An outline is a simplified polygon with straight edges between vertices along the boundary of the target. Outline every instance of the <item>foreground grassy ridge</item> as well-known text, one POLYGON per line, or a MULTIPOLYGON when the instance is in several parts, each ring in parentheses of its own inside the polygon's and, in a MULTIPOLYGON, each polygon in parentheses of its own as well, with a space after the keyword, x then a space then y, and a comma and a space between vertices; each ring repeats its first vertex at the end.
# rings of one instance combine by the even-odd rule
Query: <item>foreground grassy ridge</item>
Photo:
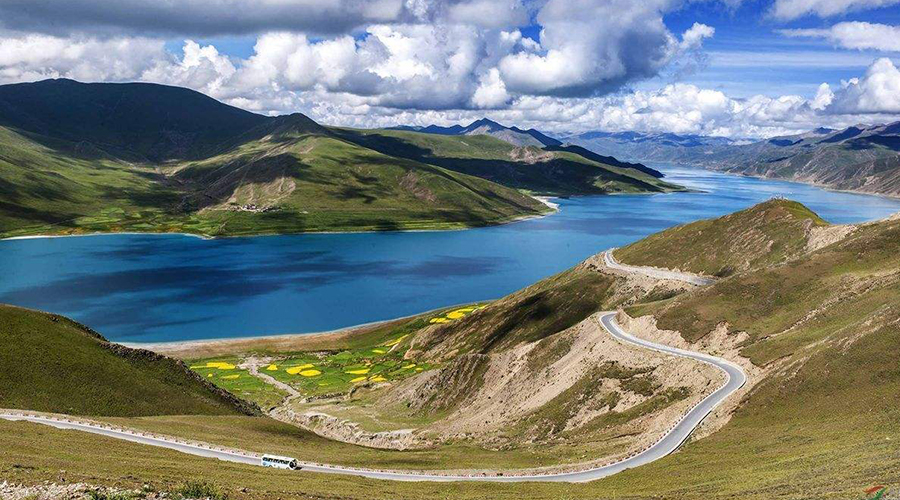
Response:
MULTIPOLYGON (((654 463, 603 480, 585 484, 528 483, 520 484, 438 483, 411 483, 376 481, 350 477, 270 471, 262 475, 256 467, 226 463, 77 432, 61 431, 34 424, 0 421, 0 475, 14 482, 38 482, 59 479, 60 470, 65 470, 65 480, 138 487, 147 482, 159 489, 178 488, 188 476, 212 481, 235 499, 299 498, 330 498, 337 492, 345 499, 417 499, 424 498, 489 499, 544 498, 548 499, 647 498, 793 498, 841 499, 862 497, 862 490, 874 484, 900 485, 896 464, 900 459, 891 433, 882 426, 873 433, 858 432, 841 435, 852 423, 870 424, 866 421, 838 422, 829 416, 809 414, 811 420, 797 421, 797 412, 774 411, 765 416, 735 420, 722 431, 699 442, 686 444, 681 452, 654 463), (829 449, 828 442, 841 442, 840 450, 829 449), (776 415, 790 420, 762 421, 776 415), (795 423, 805 427, 798 435, 795 423)), ((366 456, 366 449, 347 450, 344 457, 366 456)), ((303 449, 315 448, 315 443, 307 442, 303 449)), ((414 457, 415 453, 397 455, 414 457)))
POLYGON ((683 188, 660 180, 639 170, 604 164, 575 153, 562 151, 550 152, 531 146, 523 149, 489 135, 451 136, 392 130, 370 130, 335 129, 335 133, 348 140, 383 153, 434 165, 490 180, 505 185, 540 194, 595 194, 683 191, 683 188))
POLYGON ((107 342, 93 331, 63 317, 0 304, 0 390, 0 408, 15 408, 83 415, 128 416, 175 414, 238 414, 249 409, 229 395, 216 390, 195 376, 181 363, 149 352, 129 349, 107 342))
POLYGON ((710 275, 725 276, 748 269, 782 262, 796 256, 805 249, 811 228, 828 225, 820 217, 799 203, 781 199, 774 199, 738 212, 715 219, 709 219, 678 226, 655 234, 615 251, 615 257, 625 264, 673 268, 710 275))

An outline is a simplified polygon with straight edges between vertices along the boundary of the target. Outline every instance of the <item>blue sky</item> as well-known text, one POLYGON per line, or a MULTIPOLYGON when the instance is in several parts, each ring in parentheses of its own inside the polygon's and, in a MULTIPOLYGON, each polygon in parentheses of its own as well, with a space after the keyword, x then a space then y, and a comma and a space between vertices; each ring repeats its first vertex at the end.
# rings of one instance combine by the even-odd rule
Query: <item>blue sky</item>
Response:
POLYGON ((675 32, 683 31, 696 21, 716 27, 716 35, 704 43, 704 48, 710 58, 708 66, 683 81, 706 87, 720 89, 735 97, 745 97, 755 94, 778 95, 791 92, 812 98, 820 82, 835 83, 857 77, 877 58, 888 56, 897 61, 897 55, 869 50, 842 49, 827 41, 791 38, 778 33, 781 29, 806 28, 825 28, 842 21, 859 21, 900 25, 900 7, 895 6, 851 13, 826 19, 810 16, 786 22, 778 21, 767 15, 771 2, 743 2, 737 9, 711 8, 704 4, 694 4, 665 17, 666 24, 675 32))
POLYGON ((404 124, 465 123, 485 115, 502 122, 552 131, 627 130, 761 137, 825 126, 900 120, 900 0, 320 0, 182 0, 176 3, 147 0, 45 0, 0 3, 0 84, 63 76, 86 81, 145 81, 190 87, 236 106, 266 114, 301 112, 326 123, 365 127, 404 124))
MULTIPOLYGON (((797 28, 824 28, 838 22, 847 20, 896 25, 900 25, 900 7, 892 6, 850 13, 825 19, 809 16, 786 22, 777 20, 768 14, 772 2, 747 0, 736 7, 715 3, 699 3, 689 4, 664 16, 664 22, 672 32, 682 33, 697 22, 716 28, 716 35, 703 44, 709 59, 707 64, 693 74, 680 76, 679 81, 722 90, 735 97, 745 97, 756 94, 779 95, 787 92, 812 97, 818 85, 824 82, 835 83, 857 77, 877 58, 888 56, 898 63, 900 55, 870 50, 842 49, 827 41, 791 38, 781 35, 778 30, 797 28)), ((243 59, 252 56, 256 38, 252 35, 196 38, 201 45, 214 45, 221 53, 243 59)), ((541 26, 533 22, 519 27, 523 35, 539 41, 541 26)), ((635 84, 636 88, 650 89, 673 78, 656 78, 635 84)), ((171 38, 166 43, 167 49, 174 53, 180 52, 184 38, 171 38)), ((359 38, 365 33, 354 33, 359 38)))

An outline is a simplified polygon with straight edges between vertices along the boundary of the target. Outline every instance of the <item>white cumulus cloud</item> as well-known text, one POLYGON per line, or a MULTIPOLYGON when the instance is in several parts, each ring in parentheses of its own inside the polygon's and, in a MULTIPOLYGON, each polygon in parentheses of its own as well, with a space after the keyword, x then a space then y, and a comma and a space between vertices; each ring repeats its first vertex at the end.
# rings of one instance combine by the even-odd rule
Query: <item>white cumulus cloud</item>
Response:
POLYGON ((900 26, 895 26, 856 21, 858 22, 842 22, 825 29, 795 29, 781 30, 782 34, 792 37, 819 38, 828 40, 837 46, 848 49, 866 50, 867 49, 883 51, 900 51, 900 26))
POLYGON ((899 4, 900 0, 776 0, 770 12, 775 18, 784 21, 791 20, 806 16, 830 17, 851 12, 889 6, 899 4))
POLYGON ((826 108, 827 112, 849 114, 856 113, 869 114, 900 113, 900 71, 889 58, 882 58, 875 61, 861 78, 855 78, 842 83, 841 88, 836 91, 830 105, 826 108))

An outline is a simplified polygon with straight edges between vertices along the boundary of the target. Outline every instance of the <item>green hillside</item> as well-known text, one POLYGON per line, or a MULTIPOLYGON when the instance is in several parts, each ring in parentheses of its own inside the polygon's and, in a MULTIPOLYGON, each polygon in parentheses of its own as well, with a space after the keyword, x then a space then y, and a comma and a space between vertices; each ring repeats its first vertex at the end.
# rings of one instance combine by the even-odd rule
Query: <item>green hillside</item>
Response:
POLYGON ((255 414, 258 410, 198 377, 180 362, 146 351, 130 349, 107 341, 88 328, 60 316, 0 304, 0 391, 0 408, 18 408, 31 410, 95 416, 185 415, 192 414, 224 415, 255 414))
POLYGON ((781 199, 774 199, 738 212, 714 219, 709 219, 678 226, 655 234, 615 251, 616 258, 626 264, 678 269, 710 275, 723 276, 752 268, 779 263, 796 256, 805 249, 812 228, 828 225, 820 217, 799 203, 781 199))
POLYGON ((404 159, 389 157, 330 136, 316 125, 313 131, 301 131, 278 122, 266 125, 272 133, 259 138, 245 133, 236 147, 201 161, 169 162, 164 167, 123 161, 90 146, 26 134, 0 126, 0 236, 121 231, 182 232, 214 236, 354 230, 419 229, 454 229, 505 222, 518 217, 543 214, 550 209, 533 198, 491 182, 404 159))
POLYGON ((546 150, 534 146, 520 147, 488 135, 453 136, 394 130, 367 130, 335 129, 336 133, 347 140, 384 153, 432 164, 538 194, 568 195, 589 194, 644 193, 678 191, 684 188, 663 181, 639 169, 599 162, 591 157, 565 150, 546 150))
POLYGON ((126 227, 133 230, 165 230, 165 226, 159 227, 157 220, 175 218, 171 209, 179 200, 177 190, 166 185, 152 168, 127 163, 89 146, 45 138, 37 138, 0 126, 0 237, 27 234, 70 232, 78 230, 122 230, 126 227))
POLYGON ((234 235, 258 232, 257 225, 262 225, 269 232, 295 232, 332 229, 357 230, 460 228, 507 221, 525 215, 543 214, 549 209, 535 199, 495 183, 406 159, 388 156, 341 139, 301 115, 292 115, 262 126, 253 138, 223 153, 198 161, 167 166, 165 171, 187 191, 185 208, 201 217, 223 222, 222 230, 234 235), (246 211, 248 204, 259 207, 257 212, 246 211))

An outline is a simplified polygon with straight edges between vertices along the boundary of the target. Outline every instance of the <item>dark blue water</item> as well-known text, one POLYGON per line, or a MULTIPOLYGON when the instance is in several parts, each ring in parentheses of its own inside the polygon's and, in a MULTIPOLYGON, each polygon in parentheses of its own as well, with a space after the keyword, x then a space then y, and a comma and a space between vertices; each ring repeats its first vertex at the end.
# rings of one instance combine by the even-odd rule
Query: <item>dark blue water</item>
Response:
POLYGON ((116 235, 47 239, 0 241, 0 301, 64 314, 86 323, 114 341, 147 342, 322 331, 411 314, 448 305, 499 297, 564 269, 608 247, 622 245, 676 224, 728 213, 780 194, 802 202, 833 223, 873 220, 900 210, 900 200, 832 192, 800 184, 728 176, 699 170, 664 168, 669 180, 708 192, 658 195, 604 196, 559 200, 561 212, 548 217, 496 227, 448 232, 382 233, 279 236, 208 240, 176 235, 116 235))

